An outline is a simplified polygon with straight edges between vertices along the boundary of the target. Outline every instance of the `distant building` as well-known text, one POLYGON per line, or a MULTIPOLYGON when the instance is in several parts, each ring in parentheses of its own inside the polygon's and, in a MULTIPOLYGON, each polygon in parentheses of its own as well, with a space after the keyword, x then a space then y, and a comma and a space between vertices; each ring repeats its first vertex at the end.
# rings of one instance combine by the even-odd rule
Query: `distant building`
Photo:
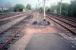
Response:
POLYGON ((5 11, 9 9, 10 8, 4 8, 6 7, 2 8, 4 7, 0 8, 0 11, 5 11))

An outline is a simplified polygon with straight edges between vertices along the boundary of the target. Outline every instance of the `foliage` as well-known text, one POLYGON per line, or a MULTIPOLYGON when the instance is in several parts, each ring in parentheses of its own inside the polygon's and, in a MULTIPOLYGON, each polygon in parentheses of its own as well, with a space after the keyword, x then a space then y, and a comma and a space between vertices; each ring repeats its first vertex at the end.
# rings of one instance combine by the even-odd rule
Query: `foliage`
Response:
POLYGON ((41 6, 39 9, 40 12, 43 12, 43 8, 41 6))
POLYGON ((72 0, 74 1, 71 1, 71 3, 69 7, 70 8, 69 12, 70 14, 68 15, 75 16, 76 16, 76 0, 72 0))
MULTIPOLYGON (((61 12, 61 14, 67 16, 71 16, 75 17, 76 15, 76 0, 72 0, 70 4, 66 3, 62 3, 61 12)), ((56 9, 58 15, 60 12, 60 5, 61 3, 60 2, 56 5, 51 6, 48 10, 48 12, 54 12, 56 9)))
POLYGON ((27 4, 26 8, 27 10, 31 10, 31 5, 29 4, 27 4))
POLYGON ((24 11, 22 10, 26 7, 24 5, 20 4, 16 4, 14 7, 14 11, 24 11))

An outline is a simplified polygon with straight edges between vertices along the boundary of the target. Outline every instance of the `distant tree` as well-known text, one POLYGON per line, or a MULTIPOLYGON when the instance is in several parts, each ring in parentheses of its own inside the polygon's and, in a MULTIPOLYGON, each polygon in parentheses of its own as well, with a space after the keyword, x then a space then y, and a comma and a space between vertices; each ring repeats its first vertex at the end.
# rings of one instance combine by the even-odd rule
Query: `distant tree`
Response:
MULTIPOLYGON (((48 12, 50 12, 50 8, 49 7, 45 7, 45 11, 48 12)), ((43 7, 40 7, 39 10, 41 12, 43 12, 43 7)))
POLYGON ((69 15, 72 16, 76 16, 76 0, 72 0, 70 5, 69 8, 70 8, 69 11, 69 15))
MULTIPOLYGON (((68 15, 69 9, 69 4, 67 3, 62 3, 61 12, 62 15, 68 15)), ((51 12, 56 12, 58 15, 60 12, 60 2, 56 5, 52 5, 50 9, 51 12)))
MULTIPOLYGON (((71 16, 76 17, 76 0, 72 0, 70 4, 66 3, 62 3, 61 12, 61 14, 67 16, 71 16)), ((61 5, 60 1, 57 5, 53 5, 50 7, 51 8, 46 11, 48 12, 52 12, 53 13, 56 9, 58 15, 60 12, 60 3, 61 5)))
POLYGON ((31 5, 29 4, 27 4, 26 7, 27 10, 31 10, 31 5))
POLYGON ((25 6, 21 4, 16 4, 14 7, 14 11, 17 12, 17 11, 22 12, 23 10, 24 8, 25 10, 25 6))
MULTIPOLYGON (((69 8, 69 4, 67 3, 62 3, 61 14, 67 16, 68 14, 69 8)), ((60 9, 60 8, 59 7, 59 9, 60 9)))
POLYGON ((58 7, 60 6, 56 5, 52 5, 50 9, 51 12, 55 12, 53 11, 56 10, 58 11, 58 7))
POLYGON ((39 10, 40 13, 43 12, 43 7, 40 7, 39 10))

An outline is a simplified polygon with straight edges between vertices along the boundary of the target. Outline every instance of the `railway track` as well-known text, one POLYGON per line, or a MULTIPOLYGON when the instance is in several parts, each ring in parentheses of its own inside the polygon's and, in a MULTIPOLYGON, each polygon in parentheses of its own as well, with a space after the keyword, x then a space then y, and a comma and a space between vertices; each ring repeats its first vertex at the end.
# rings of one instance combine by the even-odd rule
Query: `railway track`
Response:
POLYGON ((68 22, 68 24, 66 20, 65 22, 65 20, 55 16, 56 17, 52 16, 47 16, 48 18, 61 26, 65 29, 67 30, 74 35, 76 35, 76 30, 75 32, 76 28, 76 25, 72 25, 73 23, 68 22))
MULTIPOLYGON (((15 14, 11 13, 13 15, 7 15, 9 16, 5 15, 7 16, 4 15, 0 16, 0 26, 13 20, 23 15, 25 13, 15 13, 17 14, 13 13, 15 14), (2 16, 3 16, 3 17, 2 18, 2 16)), ((10 14, 9 12, 8 14, 10 14)))
POLYGON ((68 20, 76 23, 76 18, 69 17, 68 19, 68 17, 64 18, 68 20))
POLYGON ((25 15, 26 14, 21 14, 23 15, 15 16, 16 17, 11 20, 11 19, 6 20, 6 21, 4 19, 5 24, 4 22, 0 27, 0 34, 11 27, 25 18, 25 15), (9 22, 6 22, 7 20, 9 22), (23 16, 24 16, 24 17, 20 17, 23 16))
POLYGON ((0 20, 1 21, 9 20, 10 19, 15 18, 24 14, 18 14, 20 15, 15 15, 8 17, 1 19, 0 20))
POLYGON ((23 21, 29 16, 27 15, 23 14, 25 15, 22 15, 22 16, 15 19, 10 22, 7 23, 1 26, 0 27, 0 50, 7 50, 5 49, 9 47, 7 45, 11 43, 12 41, 13 40, 17 38, 15 37, 19 37, 23 35, 22 34, 20 31, 23 26, 25 22, 23 21), (16 29, 17 29, 17 30, 16 31, 16 29), (14 31, 13 32, 13 30, 14 30, 14 31), (20 33, 21 33, 21 34, 20 35, 20 33))
POLYGON ((9 22, 22 16, 24 14, 20 14, 20 15, 13 16, 8 18, 2 19, 0 21, 0 26, 9 22))
POLYGON ((5 18, 9 18, 9 17, 18 15, 22 13, 23 15, 23 12, 11 12, 9 13, 4 13, 0 14, 0 20, 5 18))
POLYGON ((73 22, 66 20, 62 18, 53 16, 53 18, 55 18, 56 19, 69 25, 72 27, 76 28, 76 24, 73 22))
MULTIPOLYGON (((56 16, 66 20, 70 21, 74 23, 76 23, 76 18, 74 17, 63 16, 63 15, 51 14, 51 16, 56 16)), ((49 15, 50 15, 50 13, 46 13, 49 15)))
POLYGON ((67 20, 72 22, 76 23, 76 18, 69 17, 59 16, 59 17, 67 20))
POLYGON ((64 21, 65 22, 70 23, 68 24, 72 25, 76 27, 76 23, 75 25, 76 21, 76 20, 73 19, 76 19, 76 18, 72 19, 72 17, 68 18, 70 17, 58 16, 56 18, 58 17, 59 19, 64 21))

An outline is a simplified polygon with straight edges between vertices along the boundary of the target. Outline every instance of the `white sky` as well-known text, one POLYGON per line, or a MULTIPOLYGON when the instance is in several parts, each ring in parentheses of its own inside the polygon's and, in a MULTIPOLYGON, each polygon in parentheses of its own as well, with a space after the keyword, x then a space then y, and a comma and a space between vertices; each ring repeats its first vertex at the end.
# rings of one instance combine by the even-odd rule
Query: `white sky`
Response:
MULTIPOLYGON (((39 0, 39 1, 39 4, 38 2, 38 1, 38 0, 25 0, 25 3, 23 4, 28 3, 32 5, 32 7, 36 7, 37 2, 38 4, 38 7, 39 6, 43 6, 43 0, 39 0)), ((46 6, 48 6, 49 8, 49 6, 57 4, 59 1, 62 1, 60 0, 46 0, 46 6)), ((70 3, 71 0, 61 0, 63 1, 61 2, 70 3)), ((22 1, 23 0, 21 0, 21 1, 22 1)))
MULTIPOLYGON (((38 0, 0 0, 0 2, 4 4, 6 1, 7 3, 11 3, 11 4, 22 4, 26 6, 26 4, 28 4, 28 3, 31 4, 32 7, 36 7, 36 5, 38 3, 38 8, 39 6, 43 6, 43 2, 44 0, 39 0, 39 3, 38 3, 38 0), (1 1, 3 1, 3 2, 1 2, 1 1), (3 3, 4 2, 4 3, 3 3)), ((57 4, 60 0, 46 0, 46 6, 50 7, 51 5, 54 5, 57 4)), ((70 3, 71 0, 62 0, 63 2, 70 3)))

